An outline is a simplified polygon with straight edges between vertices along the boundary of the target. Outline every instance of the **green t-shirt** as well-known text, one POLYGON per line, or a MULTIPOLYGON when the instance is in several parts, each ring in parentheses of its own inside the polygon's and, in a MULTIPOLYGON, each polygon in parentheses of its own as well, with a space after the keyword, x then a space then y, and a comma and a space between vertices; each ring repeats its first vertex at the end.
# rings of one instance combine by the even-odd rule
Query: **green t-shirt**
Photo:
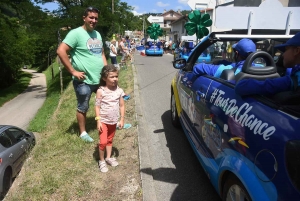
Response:
MULTIPOLYGON (((102 39, 100 33, 96 31, 88 32, 84 29, 82 27, 78 27, 78 28, 71 30, 67 35, 63 42, 72 48, 70 52, 71 58, 71 63, 73 67, 76 71, 85 72, 86 79, 84 81, 85 83, 93 85, 99 84, 101 71, 104 65, 102 57, 102 51, 104 51, 102 39)), ((77 79, 74 76, 73 79, 77 79)))

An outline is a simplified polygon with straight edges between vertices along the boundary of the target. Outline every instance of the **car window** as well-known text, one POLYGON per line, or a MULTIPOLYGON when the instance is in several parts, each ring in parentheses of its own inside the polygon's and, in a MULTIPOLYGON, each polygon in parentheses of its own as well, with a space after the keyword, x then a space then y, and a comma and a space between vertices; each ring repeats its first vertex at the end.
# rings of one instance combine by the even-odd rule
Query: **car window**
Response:
POLYGON ((0 135, 0 144, 5 147, 8 148, 12 146, 13 144, 13 142, 9 135, 5 132, 2 132, 0 135))
POLYGON ((10 134, 12 139, 17 143, 18 142, 19 142, 24 139, 26 135, 25 134, 23 131, 16 128, 11 128, 7 130, 8 134, 10 134))

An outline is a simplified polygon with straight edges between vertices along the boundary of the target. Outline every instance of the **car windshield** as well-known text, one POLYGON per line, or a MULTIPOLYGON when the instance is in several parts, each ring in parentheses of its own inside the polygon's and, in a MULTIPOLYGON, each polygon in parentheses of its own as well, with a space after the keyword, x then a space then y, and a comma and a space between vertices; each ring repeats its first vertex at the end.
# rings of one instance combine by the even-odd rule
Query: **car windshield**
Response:
MULTIPOLYGON (((230 62, 235 62, 234 57, 234 52, 232 46, 233 44, 237 43, 240 39, 236 40, 221 40, 216 42, 208 47, 206 51, 210 54, 211 58, 211 61, 205 63, 216 63, 221 60, 226 60, 230 62)), ((255 42, 257 51, 264 51, 270 54, 276 63, 279 59, 281 54, 282 53, 273 47, 284 42, 283 41, 271 39, 261 39, 259 40, 252 40, 255 42)), ((261 58, 257 58, 253 63, 264 66, 266 65, 265 61, 261 58)))

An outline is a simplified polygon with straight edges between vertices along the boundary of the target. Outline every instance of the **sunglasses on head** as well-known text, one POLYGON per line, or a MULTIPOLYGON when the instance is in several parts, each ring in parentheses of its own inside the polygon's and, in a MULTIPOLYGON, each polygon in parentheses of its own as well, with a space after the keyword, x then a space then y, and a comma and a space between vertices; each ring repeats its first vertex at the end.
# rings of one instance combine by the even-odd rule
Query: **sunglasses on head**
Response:
POLYGON ((85 13, 84 11, 84 16, 87 16, 88 12, 94 12, 99 13, 99 10, 97 8, 93 7, 89 6, 91 7, 86 8, 85 13))

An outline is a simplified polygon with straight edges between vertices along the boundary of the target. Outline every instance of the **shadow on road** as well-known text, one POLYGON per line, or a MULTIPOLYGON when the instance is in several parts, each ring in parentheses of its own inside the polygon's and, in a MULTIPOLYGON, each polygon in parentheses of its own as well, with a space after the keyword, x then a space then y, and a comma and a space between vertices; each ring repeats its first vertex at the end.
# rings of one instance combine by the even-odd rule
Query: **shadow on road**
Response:
POLYGON ((149 168, 145 169, 141 169, 141 171, 147 174, 152 175, 154 180, 178 184, 170 199, 170 200, 175 201, 183 201, 181 200, 190 201, 199 201, 197 200, 206 201, 219 201, 221 200, 219 196, 213 187, 193 151, 183 131, 178 129, 174 128, 171 123, 171 111, 166 111, 161 117, 164 128, 158 130, 154 130, 153 133, 161 134, 165 133, 168 148, 170 149, 171 159, 176 168, 161 168, 152 170, 149 168))

